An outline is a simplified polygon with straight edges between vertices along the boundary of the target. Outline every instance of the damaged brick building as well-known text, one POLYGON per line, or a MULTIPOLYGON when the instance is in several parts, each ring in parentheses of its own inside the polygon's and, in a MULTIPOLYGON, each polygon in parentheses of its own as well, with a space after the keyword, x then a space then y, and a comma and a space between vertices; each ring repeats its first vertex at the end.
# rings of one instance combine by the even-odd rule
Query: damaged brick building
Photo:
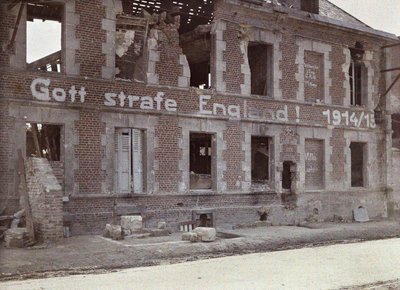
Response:
POLYGON ((352 220, 352 209, 364 206, 371 218, 385 218, 400 211, 400 201, 392 181, 392 115, 397 86, 387 91, 395 76, 391 55, 399 41, 395 35, 372 29, 326 0, 213 0, 178 1, 138 0, 65 0, 51 1, 29 0, 25 1, 6 1, 1 5, 0 98, 0 182, 1 214, 12 214, 19 209, 18 168, 18 151, 25 157, 25 169, 34 222, 55 237, 62 235, 62 227, 68 227, 72 234, 99 233, 113 218, 117 208, 124 208, 131 214, 141 215, 147 227, 165 219, 170 230, 177 231, 183 222, 191 221, 224 228, 265 219, 272 224, 296 224, 307 221, 352 220), (27 64, 26 38, 26 23, 35 19, 61 23, 61 50, 27 64))

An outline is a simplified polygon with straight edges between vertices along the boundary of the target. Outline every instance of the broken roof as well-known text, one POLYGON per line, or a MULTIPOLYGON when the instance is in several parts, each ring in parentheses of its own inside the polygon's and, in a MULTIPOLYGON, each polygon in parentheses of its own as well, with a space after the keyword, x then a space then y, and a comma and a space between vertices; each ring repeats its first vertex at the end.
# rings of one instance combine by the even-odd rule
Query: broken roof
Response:
POLYGON ((370 27, 364 23, 345 11, 327 0, 320 0, 320 15, 348 23, 351 23, 365 26, 366 27, 370 27))

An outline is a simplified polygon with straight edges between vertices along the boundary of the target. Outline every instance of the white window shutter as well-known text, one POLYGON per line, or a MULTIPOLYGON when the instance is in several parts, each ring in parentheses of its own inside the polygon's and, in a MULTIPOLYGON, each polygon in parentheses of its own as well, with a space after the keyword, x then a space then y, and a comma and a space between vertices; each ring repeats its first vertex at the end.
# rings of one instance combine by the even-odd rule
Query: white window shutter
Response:
POLYGON ((120 129, 116 129, 116 141, 115 148, 116 152, 115 157, 115 161, 116 189, 118 193, 130 193, 131 191, 131 146, 132 148, 131 139, 131 130, 126 128, 122 128, 120 129))
POLYGON ((132 151, 133 153, 133 189, 134 193, 142 193, 143 191, 143 134, 142 130, 134 129, 132 129, 133 143, 132 151))

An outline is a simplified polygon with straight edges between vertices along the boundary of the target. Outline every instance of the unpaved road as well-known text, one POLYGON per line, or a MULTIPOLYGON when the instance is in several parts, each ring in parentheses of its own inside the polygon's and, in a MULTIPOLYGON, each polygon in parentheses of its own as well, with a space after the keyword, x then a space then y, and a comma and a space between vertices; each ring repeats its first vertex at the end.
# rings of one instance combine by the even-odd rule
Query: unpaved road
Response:
MULTIPOLYGON (((13 281, 0 283, 0 289, 30 289, 174 289, 337 289, 350 286, 371 284, 380 281, 397 280, 400 276, 400 238, 384 240, 310 248, 228 257, 169 265, 128 269, 104 274, 90 275, 81 275, 33 280, 13 281)), ((371 289, 369 285, 365 288, 371 289)))

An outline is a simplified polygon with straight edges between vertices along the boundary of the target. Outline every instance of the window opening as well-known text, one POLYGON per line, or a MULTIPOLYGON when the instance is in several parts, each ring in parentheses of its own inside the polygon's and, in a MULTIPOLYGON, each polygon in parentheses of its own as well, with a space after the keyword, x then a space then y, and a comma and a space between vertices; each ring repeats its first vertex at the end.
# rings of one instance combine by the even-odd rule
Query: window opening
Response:
POLYGON ((350 48, 351 60, 349 70, 350 95, 350 104, 354 106, 359 106, 363 105, 362 99, 363 91, 362 87, 363 83, 364 71, 364 65, 362 60, 363 58, 364 51, 361 44, 356 44, 356 48, 350 48))
POLYGON ((355 142, 351 142, 350 146, 351 156, 351 186, 354 187, 363 187, 364 185, 364 152, 365 144, 363 143, 355 142))
POLYGON ((60 161, 61 145, 61 125, 53 125, 37 123, 26 123, 26 157, 34 157, 45 158, 51 161, 60 161))
POLYGON ((116 190, 120 193, 142 193, 145 191, 144 180, 144 140, 144 132, 143 130, 127 128, 116 129, 115 140, 115 150, 116 154, 115 159, 115 178, 116 190))
POLYGON ((252 136, 251 139, 251 169, 252 183, 266 183, 269 179, 269 142, 270 138, 266 137, 262 137, 252 136))
POLYGON ((212 134, 196 133, 190 133, 190 189, 211 189, 212 187, 212 134))
POLYGON ((138 49, 141 45, 137 40, 137 35, 142 33, 144 25, 139 21, 147 21, 148 25, 147 30, 151 29, 158 21, 154 14, 160 14, 165 12, 165 16, 163 20, 166 24, 174 23, 174 17, 179 16, 180 20, 179 33, 179 44, 187 59, 191 73, 190 78, 190 86, 206 89, 211 88, 211 71, 210 67, 211 41, 211 25, 213 18, 214 5, 212 0, 178 1, 170 0, 164 1, 135 0, 131 1, 122 1, 124 14, 118 18, 123 19, 135 19, 136 24, 128 27, 124 27, 117 24, 117 46, 120 41, 118 38, 123 40, 128 39, 125 46, 132 46, 125 52, 123 57, 117 54, 117 77, 129 79, 142 80, 146 78, 142 75, 143 59, 138 49))
POLYGON ((148 31, 148 19, 144 18, 124 15, 120 15, 117 19, 116 34, 116 77, 124 79, 143 81, 145 78, 143 53, 148 31))
POLYGON ((284 161, 283 163, 282 182, 282 188, 287 191, 291 191, 292 187, 292 180, 293 182, 295 172, 294 171, 294 163, 290 161, 284 161))
POLYGON ((301 0, 301 10, 312 13, 317 14, 319 14, 319 0, 301 0))
POLYGON ((399 149, 400 149, 400 115, 399 113, 397 114, 393 114, 392 117, 392 131, 393 129, 392 138, 392 147, 399 149))
POLYGON ((61 72, 62 23, 64 6, 58 3, 28 2, 27 5, 27 33, 26 37, 27 43, 27 68, 31 70, 51 71, 56 72, 61 72))
POLYGON ((249 42, 248 47, 248 59, 250 68, 251 76, 251 94, 267 96, 265 95, 272 96, 273 75, 272 74, 273 58, 273 54, 272 45, 255 42, 249 42))

